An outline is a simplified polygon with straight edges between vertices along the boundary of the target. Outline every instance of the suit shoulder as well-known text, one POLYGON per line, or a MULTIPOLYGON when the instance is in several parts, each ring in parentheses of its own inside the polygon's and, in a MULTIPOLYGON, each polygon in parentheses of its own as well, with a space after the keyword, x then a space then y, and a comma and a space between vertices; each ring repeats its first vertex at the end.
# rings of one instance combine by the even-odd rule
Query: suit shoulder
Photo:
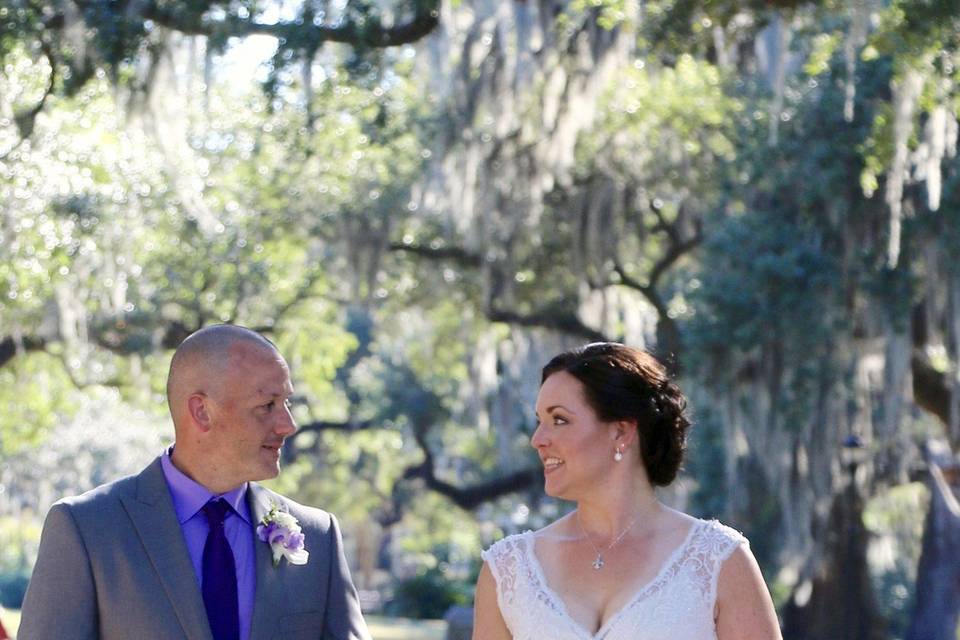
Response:
POLYGON ((62 498, 55 503, 54 507, 61 505, 69 508, 73 511, 84 511, 90 509, 98 510, 110 503, 115 503, 123 496, 136 494, 136 475, 130 475, 94 488, 76 496, 62 498))

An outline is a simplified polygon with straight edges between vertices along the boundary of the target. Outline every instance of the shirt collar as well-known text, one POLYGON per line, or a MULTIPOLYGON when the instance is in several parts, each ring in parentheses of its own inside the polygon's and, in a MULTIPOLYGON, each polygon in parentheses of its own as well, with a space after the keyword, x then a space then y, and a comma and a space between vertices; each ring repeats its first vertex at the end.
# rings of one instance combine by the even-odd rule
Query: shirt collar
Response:
POLYGON ((178 520, 181 525, 194 516, 208 502, 213 498, 223 498, 247 524, 251 524, 248 506, 245 499, 248 483, 244 483, 240 486, 223 494, 215 495, 202 485, 189 477, 175 466, 170 458, 174 446, 170 446, 161 457, 161 464, 173 501, 178 520))

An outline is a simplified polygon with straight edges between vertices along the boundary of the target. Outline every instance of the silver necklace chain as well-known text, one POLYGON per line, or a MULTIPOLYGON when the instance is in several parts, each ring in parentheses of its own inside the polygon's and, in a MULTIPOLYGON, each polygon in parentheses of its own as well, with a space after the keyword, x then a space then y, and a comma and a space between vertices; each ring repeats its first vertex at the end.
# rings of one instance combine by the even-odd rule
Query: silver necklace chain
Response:
POLYGON ((575 514, 578 525, 581 531, 596 554, 596 558, 592 563, 592 567, 596 570, 602 569, 605 564, 602 555, 608 552, 621 541, 639 519, 640 514, 638 512, 627 526, 605 549, 601 550, 595 545, 592 539, 583 526, 580 518, 578 509, 575 514))

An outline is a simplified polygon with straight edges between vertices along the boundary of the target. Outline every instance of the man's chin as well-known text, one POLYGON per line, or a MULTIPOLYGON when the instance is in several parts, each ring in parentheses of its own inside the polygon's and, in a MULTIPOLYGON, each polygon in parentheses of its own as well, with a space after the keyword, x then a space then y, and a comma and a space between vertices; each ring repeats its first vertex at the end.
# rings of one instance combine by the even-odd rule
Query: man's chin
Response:
POLYGON ((260 464, 256 470, 256 477, 250 479, 256 481, 267 480, 275 478, 280 474, 280 458, 279 453, 272 450, 265 449, 263 458, 260 464))
POLYGON ((279 461, 265 466, 260 471, 260 476, 255 480, 267 480, 275 478, 280 474, 280 464, 279 461))

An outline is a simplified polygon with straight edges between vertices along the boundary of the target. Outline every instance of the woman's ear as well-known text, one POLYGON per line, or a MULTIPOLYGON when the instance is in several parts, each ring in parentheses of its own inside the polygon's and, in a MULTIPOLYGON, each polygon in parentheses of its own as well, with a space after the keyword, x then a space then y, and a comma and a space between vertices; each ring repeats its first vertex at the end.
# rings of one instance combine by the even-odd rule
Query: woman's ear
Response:
POLYGON ((620 420, 615 422, 611 423, 611 439, 619 446, 627 448, 633 445, 637 438, 637 423, 633 420, 620 420))

